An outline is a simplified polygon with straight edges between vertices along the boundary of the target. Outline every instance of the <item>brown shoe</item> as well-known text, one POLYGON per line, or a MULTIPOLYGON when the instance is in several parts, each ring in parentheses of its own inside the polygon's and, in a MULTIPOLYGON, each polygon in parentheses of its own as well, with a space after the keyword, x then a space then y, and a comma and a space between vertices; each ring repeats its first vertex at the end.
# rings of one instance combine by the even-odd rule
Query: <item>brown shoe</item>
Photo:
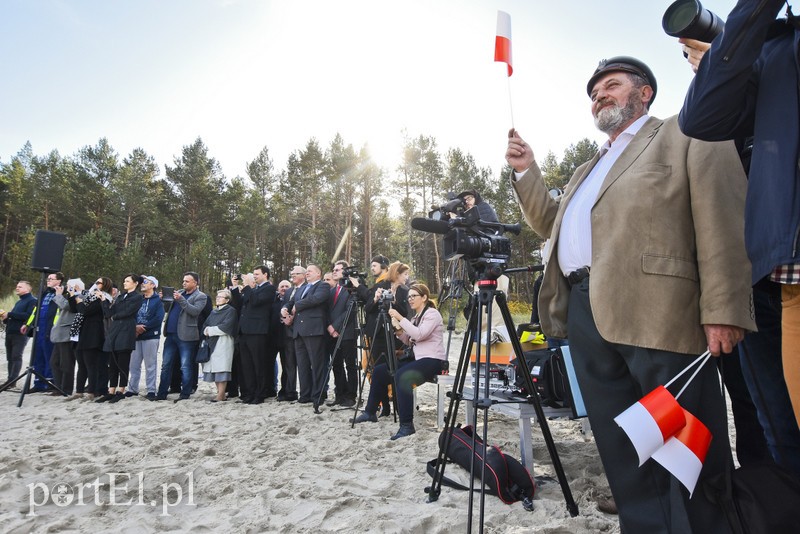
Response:
POLYGON ((599 496, 596 501, 598 510, 607 514, 617 515, 618 511, 616 503, 613 496, 599 496))
POLYGON ((77 393, 70 396, 65 399, 65 402, 70 401, 71 401, 84 398, 82 393, 77 393))

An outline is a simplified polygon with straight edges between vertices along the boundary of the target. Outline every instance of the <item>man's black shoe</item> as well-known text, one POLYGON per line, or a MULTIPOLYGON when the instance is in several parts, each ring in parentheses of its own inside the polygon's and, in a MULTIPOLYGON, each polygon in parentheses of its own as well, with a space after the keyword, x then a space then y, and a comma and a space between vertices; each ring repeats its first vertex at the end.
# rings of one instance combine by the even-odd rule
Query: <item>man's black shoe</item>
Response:
POLYGON ((250 404, 252 400, 253 399, 243 397, 236 401, 237 404, 250 404))
POLYGON ((146 399, 152 401, 158 400, 157 399, 156 394, 151 392, 148 392, 146 396, 146 399))
POLYGON ((333 406, 340 405, 342 404, 342 400, 339 396, 335 396, 333 400, 329 402, 326 403, 326 406, 332 407, 333 406))
POLYGON ((188 397, 181 396, 179 397, 172 402, 177 403, 180 401, 187 400, 190 398, 188 397))
POLYGON ((263 404, 265 400, 261 399, 253 399, 253 400, 249 402, 249 404, 254 405, 263 404))
POLYGON ((127 391, 124 395, 127 398, 137 396, 138 396, 138 392, 127 391))
POLYGON ((98 398, 93 402, 98 403, 103 403, 111 400, 115 396, 108 394, 104 394, 98 398))
POLYGON ((341 407, 347 408, 354 407, 356 403, 355 399, 349 398, 349 397, 344 399, 339 403, 341 407))

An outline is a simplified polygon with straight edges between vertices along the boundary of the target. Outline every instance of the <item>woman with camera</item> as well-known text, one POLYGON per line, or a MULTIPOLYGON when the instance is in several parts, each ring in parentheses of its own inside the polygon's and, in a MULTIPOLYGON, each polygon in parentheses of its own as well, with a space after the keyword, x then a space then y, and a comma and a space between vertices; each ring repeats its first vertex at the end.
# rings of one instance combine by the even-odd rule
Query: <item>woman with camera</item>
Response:
MULTIPOLYGON (((88 400, 94 400, 107 394, 108 374, 108 354, 102 350, 105 340, 105 327, 104 323, 101 297, 106 300, 111 300, 112 282, 108 277, 99 277, 89 290, 75 294, 74 298, 76 305, 76 316, 73 322, 73 329, 77 328, 78 341, 76 348, 79 365, 81 360, 85 363, 88 382, 88 400)), ((80 391, 82 383, 82 376, 79 368, 76 391, 80 391)))
MULTIPOLYGON (((442 317, 431 300, 429 288, 423 284, 414 284, 408 291, 407 301, 416 315, 410 320, 394 309, 389 309, 388 314, 400 324, 395 335, 407 346, 403 358, 398 361, 395 384, 397 389, 397 403, 400 422, 399 431, 390 439, 395 440, 415 433, 413 422, 413 387, 434 379, 447 366, 447 357, 443 344, 443 322, 442 317)), ((377 422, 377 413, 378 402, 386 396, 391 379, 387 365, 383 363, 375 366, 368 399, 364 412, 354 419, 354 423, 377 422)))

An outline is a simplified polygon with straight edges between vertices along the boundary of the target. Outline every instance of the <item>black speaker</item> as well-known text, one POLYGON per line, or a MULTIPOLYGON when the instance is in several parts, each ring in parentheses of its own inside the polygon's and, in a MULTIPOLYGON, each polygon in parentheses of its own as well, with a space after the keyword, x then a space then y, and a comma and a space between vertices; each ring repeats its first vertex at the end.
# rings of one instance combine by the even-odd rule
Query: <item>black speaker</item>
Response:
POLYGON ((35 241, 32 256, 31 269, 42 272, 56 272, 61 270, 66 240, 66 235, 58 232, 43 230, 37 230, 35 237, 35 241))

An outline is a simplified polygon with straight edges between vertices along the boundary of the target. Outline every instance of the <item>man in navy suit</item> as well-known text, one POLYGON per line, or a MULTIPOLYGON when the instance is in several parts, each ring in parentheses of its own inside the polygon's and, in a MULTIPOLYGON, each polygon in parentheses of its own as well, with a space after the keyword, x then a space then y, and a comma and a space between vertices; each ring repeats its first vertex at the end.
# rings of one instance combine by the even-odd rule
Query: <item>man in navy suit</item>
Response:
POLYGON ((358 386, 357 371, 356 321, 358 309, 354 302, 348 318, 347 311, 351 303, 355 298, 341 283, 343 272, 349 265, 346 261, 340 260, 335 263, 332 273, 332 277, 336 284, 330 291, 329 306, 329 322, 327 329, 329 336, 329 351, 333 357, 332 367, 334 376, 335 390, 335 398, 328 406, 339 405, 346 407, 354 406, 358 386), (339 350, 334 354, 332 353, 339 342, 339 350))
POLYGON ((248 404, 261 404, 269 396, 275 396, 272 377, 275 361, 275 354, 267 351, 272 304, 275 299, 275 288, 269 282, 270 271, 266 266, 260 265, 254 269, 253 274, 243 275, 242 306, 239 322, 241 361, 242 372, 241 377, 241 397, 240 402, 248 404), (269 354, 273 355, 269 362, 269 354))
POLYGON ((293 324, 294 345, 297 364, 300 390, 298 403, 314 403, 315 412, 327 378, 326 333, 330 286, 321 282, 322 271, 318 266, 311 264, 306 267, 306 285, 295 293, 293 300, 287 303, 285 307, 294 315, 293 324))

